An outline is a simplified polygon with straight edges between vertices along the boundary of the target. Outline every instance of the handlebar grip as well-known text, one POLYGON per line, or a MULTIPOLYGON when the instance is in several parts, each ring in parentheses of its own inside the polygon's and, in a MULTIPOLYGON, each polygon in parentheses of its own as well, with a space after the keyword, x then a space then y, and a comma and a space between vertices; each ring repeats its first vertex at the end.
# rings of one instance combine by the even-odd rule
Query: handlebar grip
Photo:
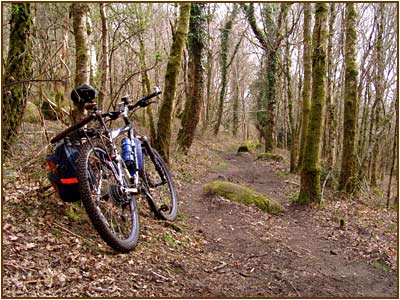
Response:
POLYGON ((90 115, 84 119, 68 128, 59 134, 55 137, 50 140, 50 143, 54 144, 55 143, 59 141, 72 132, 82 127, 94 119, 94 115, 92 114, 90 115))
POLYGON ((145 101, 150 99, 162 93, 161 92, 160 90, 156 90, 155 92, 144 97, 140 100, 138 101, 145 101))

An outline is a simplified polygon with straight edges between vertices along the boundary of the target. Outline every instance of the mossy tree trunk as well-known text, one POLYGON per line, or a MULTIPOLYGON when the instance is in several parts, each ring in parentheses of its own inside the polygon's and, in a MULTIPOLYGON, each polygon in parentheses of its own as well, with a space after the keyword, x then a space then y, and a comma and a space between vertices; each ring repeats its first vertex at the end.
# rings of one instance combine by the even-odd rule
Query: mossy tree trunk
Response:
POLYGON ((311 27, 311 3, 304 3, 304 25, 303 36, 304 50, 303 54, 304 74, 303 86, 302 97, 302 106, 301 125, 299 153, 298 165, 298 169, 301 170, 303 159, 305 144, 307 130, 309 117, 310 106, 311 86, 312 57, 311 27))
POLYGON ((236 17, 238 10, 235 3, 233 10, 228 17, 223 29, 222 28, 220 57, 221 61, 221 84, 219 97, 219 101, 217 115, 217 121, 214 127, 214 135, 217 136, 221 125, 223 112, 224 102, 226 93, 227 83, 228 68, 229 68, 228 56, 230 43, 230 37, 233 25, 234 20, 236 17))
POLYGON ((319 2, 315 4, 315 24, 313 34, 312 79, 312 92, 310 114, 306 135, 302 166, 300 192, 298 201, 301 203, 320 202, 321 198, 320 173, 321 173, 320 160, 320 150, 323 122, 323 115, 325 103, 326 89, 326 64, 327 30, 327 15, 328 9, 326 3, 319 2))
POLYGON ((265 4, 263 10, 264 18, 263 22, 266 30, 261 30, 258 26, 254 11, 254 4, 242 4, 246 17, 253 32, 263 50, 266 61, 262 106, 258 108, 257 118, 259 123, 258 126, 262 127, 265 141, 265 152, 272 152, 275 148, 275 138, 276 134, 275 121, 275 106, 276 102, 275 95, 275 85, 278 74, 277 75, 278 68, 279 50, 283 37, 282 30, 281 29, 283 21, 285 20, 289 10, 290 4, 286 3, 282 3, 280 6, 280 12, 276 24, 273 20, 272 13, 271 4, 265 4))
POLYGON ((270 52, 267 61, 267 68, 264 88, 263 99, 264 107, 266 108, 265 121, 265 125, 263 129, 264 136, 265 142, 265 152, 270 152, 274 151, 276 147, 275 142, 276 131, 275 128, 275 106, 276 102, 275 95, 275 85, 277 77, 278 57, 278 49, 277 49, 270 52))
POLYGON ((157 126, 157 137, 154 145, 166 162, 169 163, 172 123, 172 114, 175 96, 178 77, 181 67, 183 49, 186 43, 189 25, 191 3, 182 3, 180 6, 180 14, 177 27, 171 47, 165 78, 164 95, 163 100, 161 104, 157 126))
MULTIPOLYGON (((289 117, 289 121, 291 137, 290 142, 290 172, 293 173, 296 171, 297 164, 298 146, 298 132, 294 116, 293 110, 293 96, 291 84, 291 75, 290 71, 291 67, 291 57, 289 40, 287 40, 285 47, 285 60, 286 58, 285 72, 287 84, 288 111, 289 117)), ((286 34, 288 37, 288 24, 286 24, 286 34)))
POLYGON ((205 61, 205 49, 207 36, 206 31, 206 24, 205 4, 201 4, 193 3, 191 6, 191 11, 188 38, 189 60, 189 94, 186 101, 182 117, 181 126, 177 139, 179 149, 186 153, 190 147, 193 141, 196 128, 200 118, 201 105, 203 101, 205 61))
POLYGON ((4 69, 2 109, 2 134, 3 138, 2 143, 4 152, 7 152, 17 136, 17 131, 20 125, 26 105, 29 91, 29 85, 27 81, 31 80, 32 72, 32 48, 30 39, 32 26, 32 21, 29 3, 19 3, 17 4, 11 4, 10 10, 11 12, 10 23, 9 46, 4 69))
MULTIPOLYGON (((76 53, 75 68, 76 66, 75 75, 75 86, 77 86, 84 83, 89 84, 89 77, 90 73, 89 68, 89 50, 87 30, 86 17, 89 10, 88 4, 84 3, 73 3, 70 7, 70 13, 72 17, 73 21, 73 28, 75 39, 75 47, 76 53)), ((74 104, 74 107, 72 113, 72 119, 73 123, 77 123, 84 118, 85 112, 82 105, 78 105, 74 104)))
POLYGON ((341 170, 339 182, 339 189, 352 194, 355 190, 356 184, 355 180, 356 176, 356 156, 355 149, 358 115, 358 77, 357 54, 357 33, 356 29, 357 15, 355 3, 346 3, 346 32, 345 55, 345 86, 344 109, 343 132, 343 143, 341 165, 341 170))
POLYGON ((333 45, 334 25, 336 17, 336 3, 330 3, 329 20, 328 50, 327 51, 327 90, 326 105, 327 109, 326 113, 325 146, 325 152, 326 156, 327 164, 329 168, 333 168, 335 162, 336 136, 335 134, 337 118, 336 115, 336 109, 337 103, 334 99, 333 94, 333 87, 334 85, 332 81, 334 73, 333 63, 333 45))
POLYGON ((237 66, 235 66, 235 71, 233 81, 233 97, 232 118, 232 132, 233 136, 237 136, 237 134, 239 126, 239 101, 240 93, 239 84, 239 80, 238 75, 239 77, 239 72, 237 72, 237 66))

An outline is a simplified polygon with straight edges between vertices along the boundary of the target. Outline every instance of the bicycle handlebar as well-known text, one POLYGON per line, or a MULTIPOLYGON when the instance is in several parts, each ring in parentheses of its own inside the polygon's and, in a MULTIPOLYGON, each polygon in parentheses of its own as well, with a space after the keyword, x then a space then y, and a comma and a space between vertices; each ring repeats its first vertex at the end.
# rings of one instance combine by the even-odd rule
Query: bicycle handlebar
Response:
MULTIPOLYGON (((54 144, 64 138, 69 134, 78 129, 82 127, 94 119, 97 114, 93 113, 76 124, 75 124, 65 130, 50 140, 50 143, 54 144)), ((138 101, 133 105, 128 105, 128 110, 132 110, 138 106, 145 107, 154 102, 147 101, 150 99, 157 96, 162 93, 158 87, 156 87, 155 92, 144 97, 138 101)), ((110 117, 111 120, 115 120, 121 115, 122 111, 116 111, 112 112, 107 112, 100 115, 106 117, 110 117)), ((86 109, 92 109, 96 110, 96 103, 86 103, 84 107, 86 109)), ((125 97, 122 103, 126 105, 130 99, 125 97)))
POLYGON ((158 87, 157 86, 155 92, 146 96, 145 96, 133 105, 128 106, 129 110, 131 110, 139 106, 141 107, 145 107, 152 103, 152 102, 147 101, 150 99, 157 96, 162 93, 158 87))

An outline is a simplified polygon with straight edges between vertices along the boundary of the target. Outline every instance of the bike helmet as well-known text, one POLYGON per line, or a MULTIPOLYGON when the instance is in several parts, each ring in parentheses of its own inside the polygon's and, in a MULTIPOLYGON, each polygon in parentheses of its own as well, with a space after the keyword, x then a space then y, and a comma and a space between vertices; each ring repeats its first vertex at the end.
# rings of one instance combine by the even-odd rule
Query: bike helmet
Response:
POLYGON ((71 98, 74 103, 78 104, 82 104, 90 102, 93 102, 93 100, 96 96, 97 95, 97 91, 91 86, 87 84, 82 84, 73 89, 71 93, 71 98))

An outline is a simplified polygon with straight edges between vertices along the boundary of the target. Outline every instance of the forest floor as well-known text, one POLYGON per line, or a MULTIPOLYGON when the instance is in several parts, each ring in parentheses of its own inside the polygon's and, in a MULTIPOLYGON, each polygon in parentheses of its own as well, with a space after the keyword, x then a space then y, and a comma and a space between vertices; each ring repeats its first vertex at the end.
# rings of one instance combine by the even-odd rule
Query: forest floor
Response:
POLYGON ((311 207, 296 206, 292 200, 299 188, 299 177, 287 172, 287 162, 256 161, 254 154, 235 154, 239 141, 225 138, 197 140, 188 156, 175 156, 171 165, 179 200, 180 212, 176 222, 168 223, 155 220, 145 203, 139 203, 141 218, 141 234, 138 246, 130 254, 118 254, 102 242, 79 204, 62 203, 48 186, 45 176, 47 167, 43 161, 42 144, 32 130, 16 148, 14 157, 3 162, 2 213, 2 296, 7 298, 26 297, 100 297, 104 298, 127 297, 172 297, 189 298, 216 297, 231 298, 242 297, 275 298, 289 297, 300 298, 310 297, 349 298, 385 297, 398 298, 398 210, 388 210, 366 201, 346 199, 325 189, 323 206, 311 207), (201 186, 213 180, 225 180, 247 186, 278 200, 286 209, 278 215, 270 215, 255 208, 205 194, 201 186))

